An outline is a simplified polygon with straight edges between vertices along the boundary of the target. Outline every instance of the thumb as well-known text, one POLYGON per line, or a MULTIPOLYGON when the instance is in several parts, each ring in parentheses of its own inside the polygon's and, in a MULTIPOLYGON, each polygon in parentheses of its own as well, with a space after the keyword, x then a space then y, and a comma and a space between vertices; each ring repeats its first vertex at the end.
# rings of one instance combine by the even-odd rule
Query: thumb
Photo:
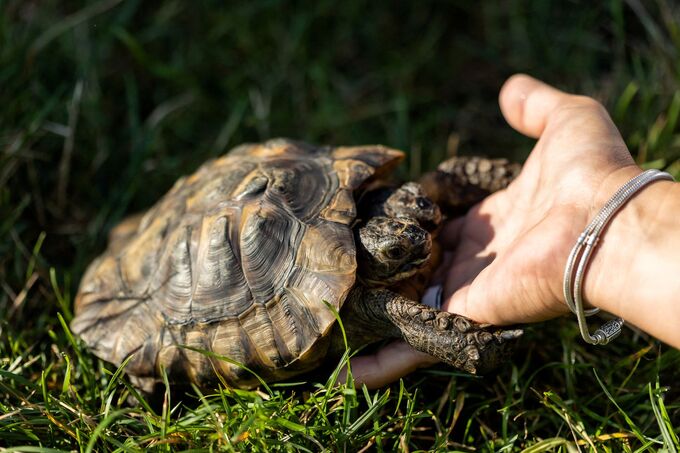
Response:
POLYGON ((502 87, 499 96, 499 104, 506 121, 519 132, 530 137, 537 138, 541 135, 552 113, 561 105, 569 101, 572 96, 525 74, 516 74, 509 78, 502 87))
POLYGON ((462 286, 450 295, 444 302, 442 308, 447 311, 462 315, 481 323, 488 323, 500 325, 516 322, 512 319, 507 319, 508 300, 511 296, 511 288, 503 288, 505 280, 501 278, 492 278, 504 270, 494 261, 486 267, 472 280, 462 286), (505 315, 503 314, 501 308, 505 306, 505 315))
POLYGON ((475 278, 449 296, 442 309, 468 317, 478 322, 500 325, 542 321, 564 314, 567 305, 555 301, 545 277, 534 275, 520 264, 523 260, 512 260, 507 255, 497 258, 480 272, 475 278))

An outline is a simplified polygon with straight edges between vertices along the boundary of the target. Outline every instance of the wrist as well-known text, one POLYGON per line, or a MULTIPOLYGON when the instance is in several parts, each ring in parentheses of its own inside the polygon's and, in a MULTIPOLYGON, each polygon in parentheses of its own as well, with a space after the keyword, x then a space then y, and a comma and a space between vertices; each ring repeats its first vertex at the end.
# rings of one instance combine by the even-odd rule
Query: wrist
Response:
MULTIPOLYGON (((675 325, 680 317, 680 304, 676 303, 680 293, 680 264, 676 255, 680 247, 680 219, 677 215, 680 209, 680 184, 667 181, 655 181, 632 197, 613 218, 601 237, 586 273, 584 284, 584 297, 591 304, 613 314, 670 343, 680 347, 678 335, 671 333, 678 330, 675 325)), ((636 165, 617 170, 604 180, 594 200, 590 215, 591 220, 616 190, 642 171, 636 165)))

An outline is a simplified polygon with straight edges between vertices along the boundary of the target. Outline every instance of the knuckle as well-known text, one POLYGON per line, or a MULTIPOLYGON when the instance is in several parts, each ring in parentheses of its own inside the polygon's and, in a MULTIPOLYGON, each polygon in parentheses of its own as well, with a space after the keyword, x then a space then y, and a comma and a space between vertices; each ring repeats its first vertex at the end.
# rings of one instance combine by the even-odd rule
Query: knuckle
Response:
POLYGON ((610 118, 606 109, 599 101, 591 97, 580 95, 571 95, 567 100, 556 108, 554 115, 560 122, 569 120, 579 116, 587 115, 588 117, 599 118, 597 119, 610 118))
POLYGON ((595 111, 599 113, 606 113, 606 110, 602 103, 592 97, 580 95, 576 95, 574 101, 576 102, 584 108, 595 111))

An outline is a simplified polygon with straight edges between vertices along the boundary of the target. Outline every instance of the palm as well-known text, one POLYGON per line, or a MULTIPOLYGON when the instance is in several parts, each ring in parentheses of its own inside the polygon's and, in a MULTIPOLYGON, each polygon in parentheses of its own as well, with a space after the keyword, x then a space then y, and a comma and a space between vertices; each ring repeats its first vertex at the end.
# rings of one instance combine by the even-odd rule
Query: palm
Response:
MULTIPOLYGON (((438 273, 444 273, 446 300, 443 309, 462 314, 481 322, 508 324, 543 320, 566 312, 567 308, 561 293, 562 274, 570 249, 594 212, 613 191, 610 178, 618 171, 638 172, 618 132, 604 109, 591 99, 566 94, 526 76, 516 76, 507 81, 500 95, 500 104, 504 115, 512 127, 529 137, 540 138, 517 179, 505 190, 492 195, 476 206, 463 218, 454 221, 439 235, 444 248, 449 248, 448 257, 438 273)), ((414 370, 432 363, 432 358, 411 349, 404 342, 394 342, 372 355, 352 358, 352 366, 355 379, 372 387, 380 386, 414 370)))
MULTIPOLYGON (((513 201, 509 191, 503 191, 490 197, 471 211, 464 219, 457 246, 454 250, 445 285, 445 295, 449 296, 458 290, 478 292, 477 298, 488 296, 490 300, 503 300, 507 297, 521 298, 524 302, 522 306, 523 317, 534 320, 543 319, 563 313, 567 307, 560 301, 559 286, 555 285, 551 276, 560 271, 559 258, 570 245, 564 238, 574 236, 573 219, 569 219, 568 208, 552 209, 552 213, 532 211, 520 201, 513 201), (475 278, 482 272, 494 272, 491 279, 482 280, 475 278), (517 295, 517 288, 531 288, 531 291, 521 291, 517 295), (488 268, 493 261, 496 266, 488 268)), ((477 320, 501 324, 514 322, 504 317, 503 305, 485 311, 486 317, 477 320)), ((463 306, 451 311, 474 313, 474 307, 463 306)))
MULTIPOLYGON (((593 122, 593 114, 574 116, 573 107, 553 115, 519 177, 508 188, 489 197, 470 211, 462 220, 445 284, 445 295, 454 297, 444 305, 448 310, 466 314, 479 321, 503 324, 547 319, 568 311, 561 292, 561 278, 566 258, 576 238, 587 222, 594 204, 593 197, 606 178, 627 159, 632 163, 618 132, 607 121, 593 122)), ((595 112, 606 116, 606 112, 595 112)))

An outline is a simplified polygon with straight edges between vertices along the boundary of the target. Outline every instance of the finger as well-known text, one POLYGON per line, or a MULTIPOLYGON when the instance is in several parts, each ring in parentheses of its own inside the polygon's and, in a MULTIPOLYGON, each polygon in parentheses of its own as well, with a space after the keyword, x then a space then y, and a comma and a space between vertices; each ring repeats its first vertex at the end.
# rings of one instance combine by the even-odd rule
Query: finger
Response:
MULTIPOLYGON (((402 341, 395 341, 380 349, 375 354, 355 357, 350 360, 350 364, 353 378, 357 386, 364 384, 369 388, 377 388, 382 387, 422 367, 430 366, 437 362, 434 358, 427 354, 417 351, 402 341)), ((339 376, 339 381, 346 379, 346 369, 343 369, 339 376)))
POLYGON ((500 91, 499 102, 501 110, 507 122, 520 133, 531 137, 538 138, 544 130, 550 115, 562 104, 569 101, 570 95, 529 76, 524 74, 516 74, 506 81, 500 91))
MULTIPOLYGON (((478 322, 500 325, 515 323, 519 319, 526 320, 514 312, 515 308, 509 299, 503 300, 501 295, 500 305, 497 295, 499 288, 502 295, 504 291, 498 287, 504 281, 500 279, 492 280, 493 273, 503 271, 492 264, 481 270, 475 278, 449 295, 443 304, 443 309, 455 313, 468 317, 478 322), (504 305, 504 310, 498 309, 504 305)), ((512 298, 511 292, 507 291, 506 297, 512 298)))
POLYGON ((499 201, 500 191, 491 195, 471 208, 465 216, 456 218, 446 223, 437 237, 438 241, 445 250, 456 250, 461 241, 468 241, 472 240, 482 248, 493 238, 497 220, 496 217, 503 217, 503 211, 498 209, 499 201))
POLYGON ((519 273, 513 273, 510 263, 501 259, 493 262, 486 267, 469 283, 463 286, 443 302, 443 309, 448 311, 466 316, 478 322, 499 325, 544 321, 562 315, 568 311, 567 304, 556 299, 549 283, 544 277, 535 277, 521 269, 519 273))
MULTIPOLYGON (((475 278, 487 267, 492 263, 495 257, 494 253, 488 254, 481 254, 477 253, 463 260, 458 260, 454 261, 453 265, 449 267, 444 290, 445 297, 449 297, 457 291, 475 278)), ((465 253, 465 250, 460 251, 465 253)))

